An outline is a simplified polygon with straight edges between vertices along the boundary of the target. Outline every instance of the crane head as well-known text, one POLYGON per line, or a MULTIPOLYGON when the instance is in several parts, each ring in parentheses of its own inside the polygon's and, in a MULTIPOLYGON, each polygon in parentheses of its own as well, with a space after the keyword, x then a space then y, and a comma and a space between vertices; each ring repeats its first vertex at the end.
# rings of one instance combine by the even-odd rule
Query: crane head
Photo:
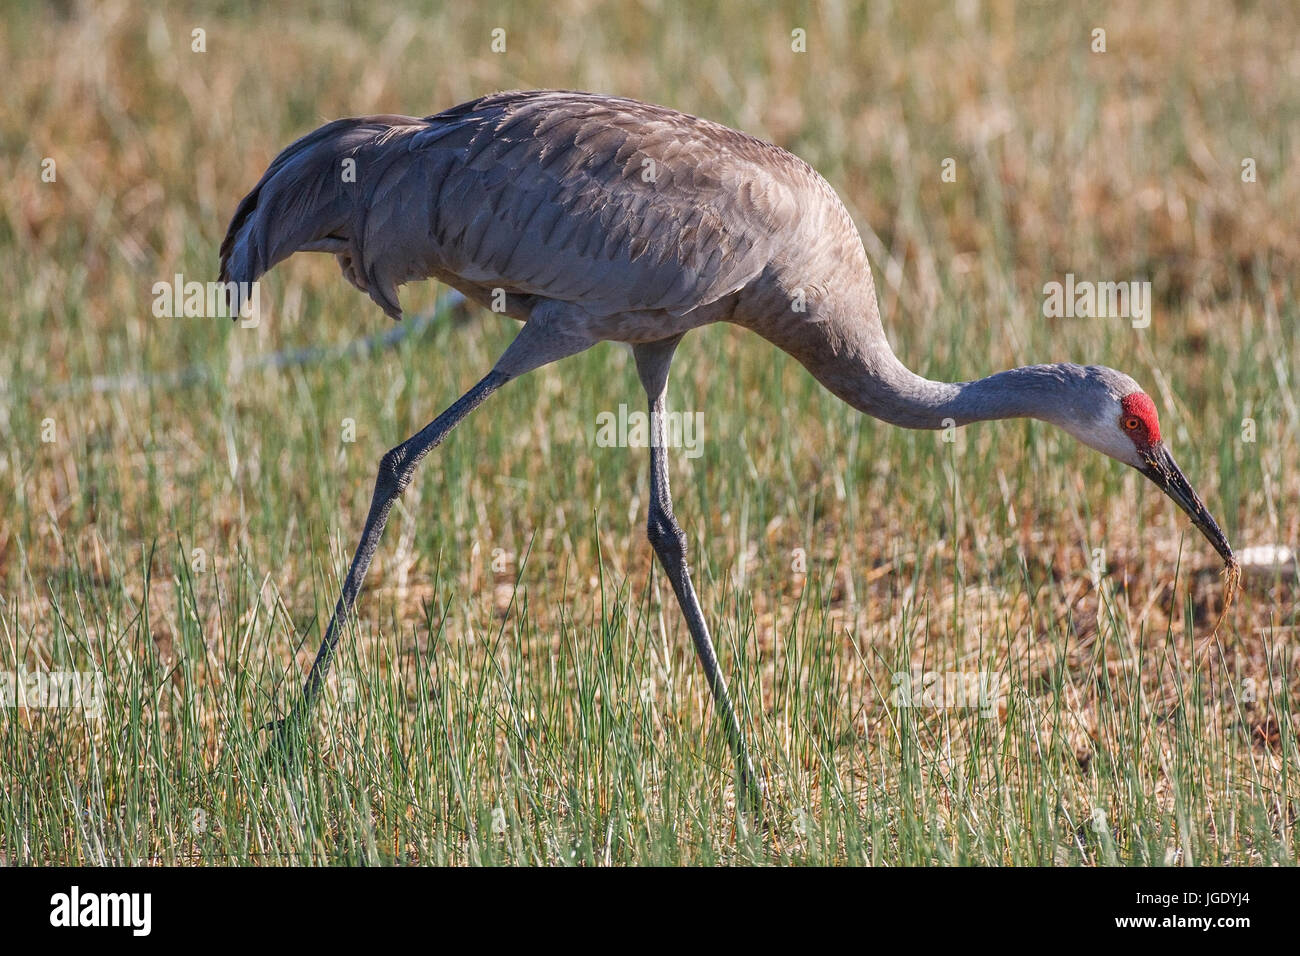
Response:
POLYGON ((1182 509, 1226 562, 1235 563, 1232 549, 1223 532, 1172 456, 1162 439, 1154 401, 1130 378, 1113 370, 1094 368, 1107 374, 1097 376, 1097 382, 1103 386, 1103 393, 1083 414, 1061 424, 1084 443, 1138 470, 1155 484, 1182 509))

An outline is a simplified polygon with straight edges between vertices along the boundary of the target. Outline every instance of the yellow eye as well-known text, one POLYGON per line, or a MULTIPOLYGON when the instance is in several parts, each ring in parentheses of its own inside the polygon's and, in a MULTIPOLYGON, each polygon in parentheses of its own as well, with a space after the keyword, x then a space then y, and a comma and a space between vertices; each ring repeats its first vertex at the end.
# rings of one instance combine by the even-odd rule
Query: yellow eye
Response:
POLYGON ((1137 417, 1128 417, 1123 424, 1127 430, 1135 430, 1139 428, 1141 423, 1137 417))

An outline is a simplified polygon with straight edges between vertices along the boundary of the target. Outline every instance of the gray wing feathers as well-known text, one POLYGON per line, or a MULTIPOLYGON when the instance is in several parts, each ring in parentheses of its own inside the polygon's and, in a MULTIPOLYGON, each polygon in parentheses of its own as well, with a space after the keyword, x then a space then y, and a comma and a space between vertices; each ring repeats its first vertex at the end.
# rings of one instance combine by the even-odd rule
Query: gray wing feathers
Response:
POLYGON ((316 130, 283 151, 237 210, 222 248, 222 278, 252 280, 304 245, 338 251, 344 272, 394 318, 400 317, 397 286, 429 275, 450 276, 483 287, 577 303, 593 315, 652 310, 681 314, 741 289, 768 265, 798 212, 800 195, 817 173, 783 150, 707 121, 634 101, 580 93, 539 91, 491 95, 422 120, 393 116, 341 120, 316 130), (350 156, 356 160, 356 183, 342 182, 341 161, 350 156))
POLYGON ((253 190, 239 203, 220 250, 222 281, 253 281, 303 245, 322 239, 344 225, 352 210, 352 197, 346 193, 341 161, 381 131, 401 122, 418 123, 410 117, 383 116, 335 121, 318 129, 291 144, 277 156, 253 190))

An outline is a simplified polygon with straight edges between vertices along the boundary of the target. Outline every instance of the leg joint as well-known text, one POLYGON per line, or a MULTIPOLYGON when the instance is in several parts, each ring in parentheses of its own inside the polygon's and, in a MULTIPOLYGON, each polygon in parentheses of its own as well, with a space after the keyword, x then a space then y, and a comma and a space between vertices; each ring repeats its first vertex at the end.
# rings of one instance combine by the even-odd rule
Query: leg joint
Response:
POLYGON ((671 515, 659 508, 652 508, 647 522, 647 534, 652 546, 661 559, 666 561, 684 562, 686 555, 686 535, 671 515))
POLYGON ((377 482, 377 488, 383 489, 385 493, 396 496, 401 494, 409 483, 410 477, 410 470, 406 465, 406 453, 404 445, 400 445, 385 453, 379 463, 377 482))

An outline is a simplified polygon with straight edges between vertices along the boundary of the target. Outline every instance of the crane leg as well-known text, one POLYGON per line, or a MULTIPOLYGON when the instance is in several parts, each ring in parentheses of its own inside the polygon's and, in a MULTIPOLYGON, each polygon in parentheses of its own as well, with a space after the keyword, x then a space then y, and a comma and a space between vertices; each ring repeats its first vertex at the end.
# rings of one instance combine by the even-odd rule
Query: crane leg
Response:
POLYGON ((284 719, 266 725, 276 733, 267 758, 286 755, 293 747, 295 729, 301 726, 323 687, 347 617, 351 613, 395 502, 409 485, 422 459, 442 442, 449 432, 499 387, 524 373, 590 347, 591 341, 542 315, 527 322, 490 373, 423 429, 385 454, 381 460, 373 494, 361 539, 351 563, 341 593, 300 698, 284 719))
POLYGON ((638 371, 649 400, 651 419, 650 507, 647 528, 648 538, 675 592, 728 737, 736 767, 738 803, 756 814, 762 812, 762 788, 724 678, 720 671, 713 643, 690 577, 686 549, 686 536, 674 517, 665 448, 664 403, 668 373, 674 352, 681 336, 671 339, 636 345, 633 349, 638 371))

